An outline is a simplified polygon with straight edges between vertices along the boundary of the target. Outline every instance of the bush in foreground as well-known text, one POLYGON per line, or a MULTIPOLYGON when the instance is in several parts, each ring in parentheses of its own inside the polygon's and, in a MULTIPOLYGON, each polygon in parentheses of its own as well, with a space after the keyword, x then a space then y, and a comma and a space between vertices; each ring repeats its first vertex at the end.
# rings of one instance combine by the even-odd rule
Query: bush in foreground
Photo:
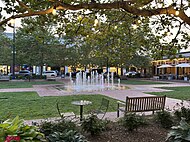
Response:
POLYGON ((134 113, 128 113, 122 118, 121 118, 119 122, 130 131, 134 131, 132 130, 136 129, 141 126, 145 125, 146 123, 144 116, 137 115, 134 113))
POLYGON ((96 115, 92 114, 93 115, 89 115, 86 119, 83 120, 82 125, 82 129, 86 132, 90 132, 93 137, 93 135, 97 135, 99 134, 105 130, 106 130, 106 127, 109 122, 110 121, 99 119, 96 115))
POLYGON ((35 141, 38 142, 45 141, 45 135, 39 132, 37 127, 35 126, 29 126, 24 124, 24 120, 23 119, 19 119, 19 117, 18 116, 13 119, 14 120, 9 119, 0 124, 0 140, 1 142, 14 140, 17 141, 26 141, 31 142, 35 141))

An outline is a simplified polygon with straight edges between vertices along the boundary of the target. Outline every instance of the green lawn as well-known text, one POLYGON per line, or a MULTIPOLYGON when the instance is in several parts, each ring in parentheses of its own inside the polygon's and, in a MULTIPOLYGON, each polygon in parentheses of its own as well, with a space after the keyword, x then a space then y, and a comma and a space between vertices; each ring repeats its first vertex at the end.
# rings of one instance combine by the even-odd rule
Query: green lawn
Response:
MULTIPOLYGON (((0 116, 5 116, 9 114, 13 117, 17 115, 18 115, 22 118, 27 119, 46 118, 59 116, 58 115, 56 107, 56 101, 62 102, 64 104, 64 108, 65 112, 73 111, 74 112, 78 114, 79 114, 79 106, 75 106, 71 104, 72 101, 79 100, 87 100, 92 101, 92 105, 85 106, 84 109, 84 113, 88 112, 90 110, 94 110, 94 109, 99 107, 101 102, 102 97, 109 98, 104 96, 100 95, 85 95, 65 96, 60 96, 52 97, 54 96, 48 97, 40 97, 34 92, 10 92, 2 93, 1 91, 0 96, 0 116)), ((116 100, 110 98, 109 97, 110 103, 109 111, 116 111, 117 104, 116 100)))
POLYGON ((13 88, 32 88, 32 85, 37 85, 52 84, 61 84, 61 82, 51 81, 33 81, 29 82, 17 81, 11 81, 7 82, 0 82, 0 89, 13 88))
POLYGON ((127 80, 121 80, 122 85, 123 84, 136 85, 146 85, 159 84, 170 84, 166 82, 167 83, 161 82, 159 82, 147 80, 142 80, 138 79, 140 80, 136 79, 131 79, 127 80))
POLYGON ((173 90, 174 91, 164 92, 145 92, 148 94, 157 95, 161 96, 165 95, 170 98, 172 98, 184 100, 190 100, 190 87, 186 86, 188 87, 160 87, 160 88, 169 90, 173 90))

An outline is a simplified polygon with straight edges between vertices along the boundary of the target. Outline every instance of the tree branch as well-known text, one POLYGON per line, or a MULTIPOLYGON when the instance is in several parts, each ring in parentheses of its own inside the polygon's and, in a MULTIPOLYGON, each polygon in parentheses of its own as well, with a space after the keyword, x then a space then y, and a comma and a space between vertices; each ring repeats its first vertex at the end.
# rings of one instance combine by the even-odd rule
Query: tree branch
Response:
POLYGON ((22 2, 18 0, 16 0, 19 4, 19 5, 25 9, 29 12, 32 12, 32 10, 22 2))
MULTIPOLYGON (((176 10, 171 6, 165 8, 161 8, 149 10, 143 9, 139 9, 133 6, 132 7, 130 3, 129 5, 129 1, 116 1, 118 2, 108 3, 101 3, 103 4, 97 3, 83 3, 75 5, 68 4, 59 2, 58 1, 56 9, 59 10, 73 10, 90 9, 88 10, 97 9, 108 9, 106 10, 115 9, 124 9, 128 12, 135 15, 144 16, 150 17, 154 15, 168 14, 175 15, 176 10)), ((50 8, 46 10, 34 12, 30 12, 16 15, 15 14, 15 18, 19 18, 32 16, 39 15, 43 15, 51 13, 53 9, 53 7, 50 8)), ((182 20, 189 25, 190 25, 190 17, 187 16, 184 11, 181 10, 178 16, 175 17, 178 17, 182 20)), ((9 21, 11 19, 10 17, 0 22, 0 26, 1 26, 9 21)), ((151 0, 149 0, 150 3, 151 0)))
POLYGON ((53 7, 46 10, 42 11, 31 12, 29 13, 30 12, 27 13, 19 14, 9 17, 6 19, 0 22, 0 26, 3 26, 1 25, 5 24, 13 18, 16 19, 17 18, 21 18, 34 16, 39 15, 43 15, 47 14, 52 13, 53 7))

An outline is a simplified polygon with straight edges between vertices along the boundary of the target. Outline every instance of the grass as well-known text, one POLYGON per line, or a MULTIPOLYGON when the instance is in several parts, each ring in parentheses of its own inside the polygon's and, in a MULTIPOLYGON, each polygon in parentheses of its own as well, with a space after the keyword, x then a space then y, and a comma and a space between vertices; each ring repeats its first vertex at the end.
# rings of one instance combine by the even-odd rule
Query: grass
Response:
POLYGON ((167 83, 161 82, 152 81, 146 80, 140 80, 134 79, 131 79, 127 80, 121 80, 122 85, 123 84, 136 85, 146 85, 159 84, 170 84, 166 82, 167 83))
POLYGON ((161 96, 165 95, 170 98, 173 98, 183 100, 190 100, 190 92, 189 94, 190 90, 190 87, 186 86, 182 87, 159 87, 159 88, 168 90, 172 90, 173 91, 165 92, 145 92, 148 94, 157 95, 161 96))
POLYGON ((15 88, 32 88, 32 85, 38 85, 53 84, 61 84, 61 82, 51 81, 32 81, 30 82, 26 81, 28 82, 20 81, 12 81, 8 82, 0 82, 0 89, 15 88))
POLYGON ((10 114, 12 116, 10 117, 15 117, 17 115, 25 119, 31 119, 44 118, 57 117, 58 113, 56 107, 56 102, 57 100, 62 103, 64 104, 64 112, 70 112, 72 111, 79 115, 79 106, 75 106, 71 104, 72 101, 81 100, 87 100, 92 101, 92 105, 85 106, 84 109, 84 113, 87 113, 88 111, 97 109, 100 105, 102 97, 107 98, 110 100, 110 106, 108 111, 115 111, 117 106, 117 100, 100 95, 85 95, 65 96, 55 96, 41 97, 35 92, 10 92, 2 93, 1 91, 0 96, 0 116, 5 116, 10 114))

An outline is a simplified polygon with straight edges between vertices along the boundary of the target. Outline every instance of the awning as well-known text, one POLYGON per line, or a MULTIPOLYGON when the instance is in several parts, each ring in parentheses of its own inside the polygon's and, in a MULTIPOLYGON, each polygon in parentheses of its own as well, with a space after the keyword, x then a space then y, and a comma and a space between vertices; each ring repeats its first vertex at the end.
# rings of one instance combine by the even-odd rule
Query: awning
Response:
POLYGON ((176 67, 190 67, 190 64, 188 63, 182 63, 175 66, 176 67))
POLYGON ((174 67, 174 66, 167 64, 165 64, 158 67, 159 68, 167 68, 174 67))

